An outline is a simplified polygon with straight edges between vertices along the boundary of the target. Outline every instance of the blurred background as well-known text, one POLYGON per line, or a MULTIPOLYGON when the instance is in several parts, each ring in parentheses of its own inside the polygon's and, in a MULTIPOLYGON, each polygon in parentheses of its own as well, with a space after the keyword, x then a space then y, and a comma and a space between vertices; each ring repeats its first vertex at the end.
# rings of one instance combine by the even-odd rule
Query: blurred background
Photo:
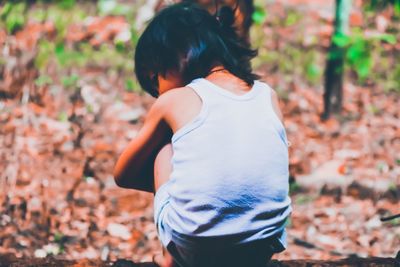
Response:
MULTIPOLYGON (((138 261, 151 261, 153 255, 162 252, 153 221, 152 194, 117 188, 112 177, 113 167, 120 152, 135 135, 142 124, 146 111, 154 100, 142 91, 135 79, 133 59, 135 45, 142 30, 157 10, 174 1, 151 0, 123 1, 112 0, 86 1, 71 0, 33 1, 0 1, 0 253, 11 253, 18 256, 43 257, 49 255, 69 259, 93 259, 112 260, 123 258, 138 261)), ((400 0, 328 0, 254 0, 252 9, 239 9, 238 17, 249 19, 252 25, 248 30, 250 44, 259 50, 259 56, 252 62, 254 69, 278 92, 290 143, 290 188, 294 212, 288 223, 288 249, 273 258, 282 259, 334 259, 352 256, 365 257, 369 256, 394 257, 400 247, 400 219, 384 220, 380 219, 400 213, 400 0)))

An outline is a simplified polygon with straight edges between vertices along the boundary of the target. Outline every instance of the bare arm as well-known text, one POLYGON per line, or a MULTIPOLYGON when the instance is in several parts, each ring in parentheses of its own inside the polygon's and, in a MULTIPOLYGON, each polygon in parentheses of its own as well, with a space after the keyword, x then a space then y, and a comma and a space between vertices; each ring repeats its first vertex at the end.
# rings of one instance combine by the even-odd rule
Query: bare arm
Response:
POLYGON ((121 187, 136 189, 149 192, 154 192, 154 161, 161 148, 171 140, 172 132, 165 119, 165 115, 168 107, 168 98, 161 95, 156 101, 150 109, 146 117, 144 124, 134 139, 127 146, 118 159, 114 169, 114 178, 117 185, 121 187))

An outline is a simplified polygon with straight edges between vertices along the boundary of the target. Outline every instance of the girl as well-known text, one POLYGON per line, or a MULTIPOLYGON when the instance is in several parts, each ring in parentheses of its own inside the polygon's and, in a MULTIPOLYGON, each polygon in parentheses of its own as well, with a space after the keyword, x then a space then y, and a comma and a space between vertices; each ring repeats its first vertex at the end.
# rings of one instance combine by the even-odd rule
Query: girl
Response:
POLYGON ((276 94, 267 84, 258 80, 258 76, 252 73, 250 61, 257 54, 238 38, 233 27, 234 17, 232 8, 224 7, 214 17, 204 10, 192 4, 183 3, 167 7, 154 17, 140 37, 135 54, 135 71, 141 87, 157 99, 150 109, 143 126, 135 138, 122 153, 115 167, 114 174, 116 183, 121 187, 138 189, 155 193, 154 206, 154 216, 160 240, 170 255, 162 266, 264 266, 274 253, 283 251, 286 246, 285 222, 291 212, 290 199, 288 195, 288 158, 287 141, 276 94))

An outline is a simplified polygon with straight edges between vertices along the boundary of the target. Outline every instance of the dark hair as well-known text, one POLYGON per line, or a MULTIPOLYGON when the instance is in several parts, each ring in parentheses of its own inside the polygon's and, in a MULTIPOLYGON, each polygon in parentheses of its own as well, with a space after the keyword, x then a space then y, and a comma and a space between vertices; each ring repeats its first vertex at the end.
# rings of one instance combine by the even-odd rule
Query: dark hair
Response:
POLYGON ((234 14, 232 9, 226 6, 222 7, 215 16, 195 4, 185 2, 169 6, 159 12, 151 21, 139 39, 135 53, 135 72, 138 80, 143 89, 154 97, 159 97, 157 75, 161 74, 165 78, 167 71, 177 71, 181 76, 183 82, 188 83, 196 78, 206 77, 214 66, 221 64, 231 73, 244 81, 249 85, 253 85, 255 79, 260 77, 252 72, 250 60, 257 55, 257 51, 248 47, 244 41, 239 38, 233 26, 234 20, 234 14))

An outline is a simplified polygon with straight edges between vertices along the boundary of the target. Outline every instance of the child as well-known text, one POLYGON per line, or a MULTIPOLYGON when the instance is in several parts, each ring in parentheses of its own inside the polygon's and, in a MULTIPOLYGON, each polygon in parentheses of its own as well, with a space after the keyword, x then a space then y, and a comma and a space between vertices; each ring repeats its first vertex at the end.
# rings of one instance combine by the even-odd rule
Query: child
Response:
POLYGON ((286 246, 285 222, 291 212, 290 199, 288 195, 288 158, 287 141, 276 94, 267 84, 258 80, 258 76, 252 73, 250 59, 256 56, 256 51, 248 48, 237 36, 233 27, 233 10, 224 6, 215 17, 193 4, 181 3, 163 9, 149 24, 139 39, 135 55, 135 71, 141 87, 157 99, 150 109, 142 128, 118 159, 114 172, 116 183, 123 187, 155 192, 154 207, 154 216, 160 240, 174 260, 165 262, 163 266, 264 266, 274 253, 283 251, 286 246))

